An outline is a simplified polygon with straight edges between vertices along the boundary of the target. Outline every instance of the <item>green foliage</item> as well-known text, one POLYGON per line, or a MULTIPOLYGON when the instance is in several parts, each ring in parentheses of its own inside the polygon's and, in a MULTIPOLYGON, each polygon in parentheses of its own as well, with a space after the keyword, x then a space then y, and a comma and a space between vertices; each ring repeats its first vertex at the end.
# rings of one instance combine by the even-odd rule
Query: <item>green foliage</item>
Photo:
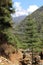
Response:
POLYGON ((12 0, 0 0, 0 43, 6 42, 5 41, 10 43, 14 43, 14 35, 12 33, 12 20, 11 15, 13 12, 12 4, 12 0))
POLYGON ((30 15, 25 18, 19 25, 17 28, 17 31, 24 33, 24 35, 18 35, 18 36, 20 40, 20 42, 21 40, 23 44, 25 47, 25 43, 28 48, 32 48, 32 45, 34 49, 33 50, 35 49, 35 51, 41 51, 43 47, 43 6, 41 7, 30 15))
POLYGON ((24 38, 23 42, 28 44, 28 47, 32 49, 32 47, 34 48, 38 48, 36 47, 39 46, 39 40, 40 42, 38 35, 37 29, 37 25, 35 19, 30 19, 28 20, 27 18, 26 25, 24 31, 26 37, 24 38))

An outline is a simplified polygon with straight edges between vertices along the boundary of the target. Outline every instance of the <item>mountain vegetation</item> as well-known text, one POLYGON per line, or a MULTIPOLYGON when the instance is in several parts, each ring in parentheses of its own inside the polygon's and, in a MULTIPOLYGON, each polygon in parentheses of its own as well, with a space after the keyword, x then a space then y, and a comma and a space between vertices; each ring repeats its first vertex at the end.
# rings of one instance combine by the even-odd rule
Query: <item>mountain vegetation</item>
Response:
POLYGON ((36 54, 33 58, 34 53, 33 55, 34 52, 42 51, 42 49, 43 51, 43 6, 41 7, 30 15, 28 15, 25 19, 23 18, 19 20, 24 20, 18 24, 20 25, 17 24, 17 25, 14 29, 13 25, 14 25, 11 15, 13 13, 15 13, 15 11, 12 6, 12 0, 0 0, 0 65, 5 65, 3 64, 8 65, 27 65, 27 64, 31 65, 32 62, 32 65, 33 65, 33 61, 35 65, 38 64, 39 65, 39 62, 41 64, 40 60, 42 59, 39 59, 39 54, 41 58, 42 57, 43 60, 43 53, 41 52, 41 54, 38 53, 38 56, 37 53, 34 54, 36 54))
POLYGON ((13 37, 14 37, 11 31, 12 31, 12 25, 13 23, 12 22, 11 13, 15 12, 14 11, 12 7, 12 0, 0 0, 0 44, 3 43, 7 42, 10 43, 14 43, 10 40, 14 40, 13 37))
POLYGON ((24 35, 17 35, 20 41, 23 43, 24 47, 27 46, 28 49, 30 47, 31 49, 33 45, 33 48, 37 50, 38 51, 41 51, 43 47, 43 6, 41 7, 34 12, 30 15, 27 16, 17 27, 17 31, 24 33, 24 35), (41 50, 39 50, 39 49, 40 49, 41 50))
POLYGON ((16 44, 15 37, 12 31, 13 31, 13 23, 12 19, 11 14, 15 12, 15 11, 12 6, 12 0, 0 0, 0 55, 1 55, 8 58, 9 56, 9 54, 13 53, 15 50, 16 44))
POLYGON ((20 23, 15 29, 15 30, 13 28, 13 22, 11 16, 12 13, 16 11, 13 10, 12 4, 12 0, 8 0, 4 1, 6 0, 1 0, 0 3, 1 3, 0 6, 0 45, 4 43, 9 43, 13 45, 14 45, 19 48, 26 48, 24 49, 29 48, 33 48, 34 46, 34 50, 35 48, 38 52, 40 48, 40 51, 43 47, 43 6, 36 10, 36 11, 29 15, 21 22, 20 23), (12 32, 14 31, 15 32, 16 29, 16 32, 20 32, 19 36, 17 33, 16 35, 12 32), (17 45, 18 46, 16 46, 16 45, 17 45))

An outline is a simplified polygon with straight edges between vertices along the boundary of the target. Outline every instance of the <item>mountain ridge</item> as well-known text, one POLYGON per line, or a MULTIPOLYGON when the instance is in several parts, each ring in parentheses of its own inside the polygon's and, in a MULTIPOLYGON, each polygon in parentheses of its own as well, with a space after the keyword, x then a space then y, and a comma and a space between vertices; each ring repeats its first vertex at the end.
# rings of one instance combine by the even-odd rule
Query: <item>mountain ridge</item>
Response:
POLYGON ((38 23, 39 25, 39 21, 41 23, 43 23, 43 6, 41 7, 35 11, 31 14, 26 17, 20 24, 21 27, 25 22, 27 20, 32 18, 36 20, 38 23), (24 21, 24 22, 23 23, 23 21, 24 21))
POLYGON ((25 20, 26 15, 21 15, 23 16, 13 17, 13 21, 16 23, 18 23, 22 21, 24 18, 25 20))

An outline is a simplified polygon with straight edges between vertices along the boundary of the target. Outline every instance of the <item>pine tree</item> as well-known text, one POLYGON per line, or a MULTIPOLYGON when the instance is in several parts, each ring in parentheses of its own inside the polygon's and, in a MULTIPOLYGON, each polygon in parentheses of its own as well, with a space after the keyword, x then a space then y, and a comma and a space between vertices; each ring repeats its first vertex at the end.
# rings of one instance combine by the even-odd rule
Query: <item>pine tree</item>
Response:
MULTIPOLYGON (((9 42, 11 41, 12 43, 12 38, 14 37, 11 31, 12 31, 12 22, 11 13, 13 13, 12 2, 12 0, 0 0, 0 43, 9 42)), ((13 38, 13 40, 14 40, 14 39, 13 38)))
POLYGON ((34 51, 38 51, 39 50, 41 41, 40 40, 38 36, 37 25, 36 21, 34 20, 36 19, 32 19, 28 18, 26 21, 26 23, 23 30, 24 30, 25 38, 22 40, 25 45, 25 43, 28 45, 28 49, 29 47, 32 51, 32 47, 34 51))

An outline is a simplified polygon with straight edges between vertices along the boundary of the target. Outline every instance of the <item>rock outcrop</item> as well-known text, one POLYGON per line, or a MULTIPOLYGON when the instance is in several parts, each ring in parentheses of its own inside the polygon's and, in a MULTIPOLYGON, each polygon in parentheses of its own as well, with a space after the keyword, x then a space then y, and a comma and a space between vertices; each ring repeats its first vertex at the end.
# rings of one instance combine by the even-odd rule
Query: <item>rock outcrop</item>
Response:
POLYGON ((40 61, 40 56, 36 54, 33 56, 33 62, 32 61, 32 52, 24 52, 24 50, 17 50, 19 51, 15 51, 15 53, 13 53, 9 54, 9 58, 7 59, 1 56, 0 59, 0 63, 3 65, 3 64, 6 65, 32 65, 32 62, 33 64, 34 65, 41 65, 42 64, 43 65, 43 63, 41 59, 40 61))

